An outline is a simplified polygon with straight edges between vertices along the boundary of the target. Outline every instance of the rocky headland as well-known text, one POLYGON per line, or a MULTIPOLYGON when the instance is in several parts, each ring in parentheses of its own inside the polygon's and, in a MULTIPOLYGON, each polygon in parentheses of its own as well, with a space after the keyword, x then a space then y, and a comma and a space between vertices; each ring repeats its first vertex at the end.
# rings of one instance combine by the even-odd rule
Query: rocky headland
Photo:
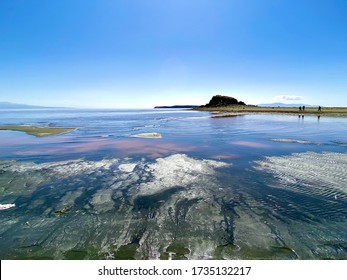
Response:
POLYGON ((214 95, 208 104, 201 106, 201 108, 222 107, 224 107, 238 105, 246 105, 243 101, 239 101, 235 98, 227 96, 219 95, 214 95))

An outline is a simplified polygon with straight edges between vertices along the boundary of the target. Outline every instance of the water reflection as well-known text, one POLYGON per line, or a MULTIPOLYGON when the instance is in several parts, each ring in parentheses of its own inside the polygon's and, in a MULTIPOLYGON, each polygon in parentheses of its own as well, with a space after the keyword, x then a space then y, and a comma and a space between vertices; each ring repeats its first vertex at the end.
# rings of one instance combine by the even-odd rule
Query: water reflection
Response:
MULTIPOLYGON (((65 115, 61 113, 29 114, 27 122, 79 127, 74 133, 42 139, 16 132, 0 132, 0 205, 16 205, 0 211, 0 258, 113 259, 165 259, 169 258, 186 259, 297 259, 346 259, 347 207, 346 118, 334 118, 306 115, 305 119, 296 115, 247 115, 235 118, 211 119, 200 113, 115 112, 70 112, 65 115), (126 137, 135 133, 161 133, 162 139, 141 139, 126 137)), ((5 115, 0 122, 12 123, 16 118, 11 121, 5 115)))

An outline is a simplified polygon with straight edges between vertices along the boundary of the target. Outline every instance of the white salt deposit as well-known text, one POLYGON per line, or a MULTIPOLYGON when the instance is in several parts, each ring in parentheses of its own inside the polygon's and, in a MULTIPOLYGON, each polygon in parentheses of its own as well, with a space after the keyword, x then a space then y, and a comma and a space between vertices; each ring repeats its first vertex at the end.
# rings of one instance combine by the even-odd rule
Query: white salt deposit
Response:
POLYGON ((10 204, 12 203, 8 204, 0 204, 0 210, 4 210, 9 209, 15 207, 15 204, 10 204))
POLYGON ((170 188, 180 186, 186 186, 191 183, 199 181, 199 177, 204 176, 214 175, 217 170, 214 169, 228 166, 229 164, 222 162, 211 160, 199 160, 191 158, 184 154, 176 154, 171 156, 157 159, 155 163, 147 165, 147 167, 153 177, 152 181, 141 184, 139 188, 139 194, 146 195, 150 194, 170 188))
POLYGON ((120 171, 129 173, 132 172, 133 172, 133 171, 137 165, 136 163, 131 163, 127 164, 120 164, 118 168, 120 171))
POLYGON ((270 139, 269 140, 276 142, 293 143, 304 144, 318 145, 319 143, 311 141, 306 140, 302 140, 286 138, 272 138, 270 139))
POLYGON ((112 165, 119 161, 116 159, 104 159, 100 161, 87 161, 80 159, 78 160, 60 161, 56 162, 52 162, 37 164, 30 162, 26 162, 20 163, 12 162, 12 164, 2 165, 1 169, 5 171, 23 173, 35 171, 42 171, 55 173, 58 175, 66 177, 76 175, 83 173, 87 173, 88 174, 92 173, 98 169, 102 169, 109 170, 112 165))
MULTIPOLYGON (((243 226, 252 222, 253 216, 245 221, 235 221, 232 211, 223 205, 232 198, 237 200, 237 192, 231 188, 221 188, 222 169, 230 165, 225 162, 192 158, 184 154, 176 154, 163 158, 159 158, 154 161, 125 159, 93 161, 75 160, 61 162, 40 164, 16 162, 0 162, 0 170, 4 171, 4 176, 22 178, 19 182, 13 180, 6 192, 13 194, 14 189, 21 195, 26 182, 33 190, 42 185, 49 191, 40 196, 41 201, 35 200, 27 206, 31 213, 44 210, 43 217, 50 216, 54 210, 69 209, 64 215, 36 222, 29 216, 32 237, 28 239, 28 227, 21 233, 14 226, 9 237, 21 238, 22 234, 32 243, 39 238, 46 238, 45 248, 58 247, 65 252, 79 244, 87 244, 84 246, 97 246, 101 253, 114 254, 115 249, 131 243, 134 238, 138 239, 137 258, 144 256, 150 259, 157 259, 166 253, 163 249, 173 243, 177 235, 183 242, 178 245, 188 251, 184 257, 196 259, 214 258, 215 248, 234 239, 242 245, 251 242, 246 230, 237 230, 225 225, 226 221, 243 226), (66 222, 58 226, 58 222, 66 217, 66 222), (51 235, 51 228, 56 228, 51 235), (45 237, 46 232, 49 236, 45 237)), ((245 217, 243 208, 239 208, 235 217, 245 217)), ((257 236, 268 236, 269 230, 263 230, 264 234, 257 232, 257 236)), ((274 236, 270 235, 266 240, 272 240, 274 236)), ((232 179, 227 182, 232 187, 232 179)), ((231 257, 226 252, 224 258, 231 257)), ((61 254, 54 257, 61 258, 61 254)))
POLYGON ((132 135, 132 137, 143 138, 162 138, 161 134, 159 133, 154 132, 150 133, 143 133, 132 135))

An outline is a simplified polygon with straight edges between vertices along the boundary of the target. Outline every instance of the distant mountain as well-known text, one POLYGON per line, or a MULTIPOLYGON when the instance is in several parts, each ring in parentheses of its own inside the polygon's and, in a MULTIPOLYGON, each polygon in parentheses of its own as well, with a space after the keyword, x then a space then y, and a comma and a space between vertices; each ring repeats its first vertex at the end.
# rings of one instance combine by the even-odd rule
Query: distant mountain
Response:
POLYGON ((196 108, 200 106, 197 105, 175 105, 171 106, 155 106, 154 109, 170 108, 175 108, 179 109, 183 108, 181 109, 188 108, 196 108))
POLYGON ((50 107, 34 105, 20 104, 8 102, 0 102, 0 109, 36 109, 57 108, 63 108, 61 107, 50 107))
POLYGON ((22 109, 27 108, 27 109, 34 108, 45 108, 41 106, 29 105, 25 104, 21 104, 6 102, 0 102, 0 109, 15 109, 19 108, 17 109, 24 108, 22 109))
POLYGON ((301 104, 300 103, 298 104, 290 104, 280 103, 276 102, 278 103, 261 104, 258 104, 258 106, 267 107, 298 107, 302 106, 309 107, 318 107, 318 105, 301 104))

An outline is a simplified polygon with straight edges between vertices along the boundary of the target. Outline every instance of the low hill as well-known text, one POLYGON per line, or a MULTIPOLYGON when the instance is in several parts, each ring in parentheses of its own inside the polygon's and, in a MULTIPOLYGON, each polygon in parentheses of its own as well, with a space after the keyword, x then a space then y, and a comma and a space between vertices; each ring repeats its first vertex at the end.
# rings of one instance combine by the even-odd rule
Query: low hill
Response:
POLYGON ((208 107, 206 108, 213 107, 224 107, 236 105, 246 105, 243 101, 239 101, 235 98, 227 96, 219 95, 214 95, 208 104, 201 106, 202 107, 208 107))

